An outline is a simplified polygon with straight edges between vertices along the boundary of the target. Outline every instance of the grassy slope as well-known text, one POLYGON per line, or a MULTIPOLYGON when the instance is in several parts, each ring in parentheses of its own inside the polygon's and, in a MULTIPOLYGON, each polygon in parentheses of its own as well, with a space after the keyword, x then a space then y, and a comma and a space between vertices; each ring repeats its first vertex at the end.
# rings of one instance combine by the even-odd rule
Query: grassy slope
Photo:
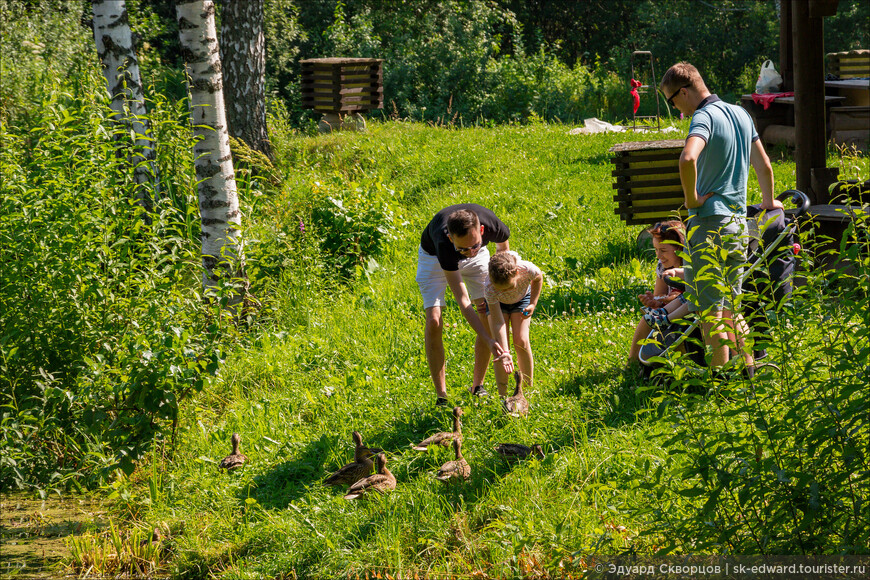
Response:
MULTIPOLYGON (((325 298, 300 290, 306 271, 293 271, 278 290, 280 323, 255 346, 231 357, 207 396, 187 408, 176 461, 169 465, 143 519, 173 523, 179 571, 198 577, 208 569, 234 577, 273 575, 293 568, 301 575, 331 576, 385 568, 406 578, 415 572, 517 574, 530 569, 554 569, 576 551, 613 552, 632 545, 643 553, 653 547, 650 540, 633 539, 645 523, 627 520, 623 510, 643 500, 634 490, 646 459, 654 461, 666 452, 648 444, 649 432, 669 428, 635 414, 652 405, 622 368, 639 309, 633 296, 652 283, 653 261, 639 254, 633 241, 640 227, 627 227, 614 215, 608 148, 618 142, 648 138, 628 135, 569 136, 565 126, 545 125, 454 130, 402 123, 370 124, 369 134, 275 138, 289 175, 283 195, 290 199, 319 179, 380 180, 402 199, 396 206, 405 221, 370 282, 325 298), (448 389, 454 402, 464 407, 465 454, 473 468, 473 478, 466 486, 443 486, 430 475, 451 453, 410 451, 407 443, 449 426, 449 412, 436 410, 422 346, 422 306, 414 280, 416 247, 421 229, 438 208, 459 201, 474 201, 492 208, 512 229, 511 246, 546 271, 547 281, 531 332, 537 367, 529 419, 503 420, 495 400, 472 401, 464 388, 470 383, 472 334, 455 308, 447 308, 448 389), (317 482, 351 457, 350 431, 361 430, 368 444, 386 448, 399 488, 389 496, 350 503, 317 482), (543 442, 549 457, 510 468, 501 465, 488 450, 500 441, 543 442), (214 462, 226 453, 231 432, 240 431, 250 464, 238 474, 219 475, 214 462)), ((776 163, 778 191, 794 186, 794 163, 776 163)), ((664 138, 685 134, 686 124, 664 138)), ((273 227, 265 217, 255 227, 273 227)))

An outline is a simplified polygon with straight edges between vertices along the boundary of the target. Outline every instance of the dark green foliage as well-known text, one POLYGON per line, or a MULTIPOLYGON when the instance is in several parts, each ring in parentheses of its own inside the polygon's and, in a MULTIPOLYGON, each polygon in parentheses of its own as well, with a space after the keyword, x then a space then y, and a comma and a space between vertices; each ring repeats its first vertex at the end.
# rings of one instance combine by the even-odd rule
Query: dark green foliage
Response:
MULTIPOLYGON (((302 109, 299 87, 299 59, 332 56, 384 58, 385 109, 380 113, 387 116, 461 123, 529 121, 538 118, 575 122, 594 115, 615 122, 631 116, 629 88, 631 50, 648 50, 653 53, 658 77, 676 61, 688 60, 699 68, 711 89, 730 101, 753 88, 761 62, 768 57, 777 62, 779 50, 779 24, 776 1, 722 0, 627 1, 513 0, 426 0, 408 1, 266 0, 265 13, 267 88, 290 113, 294 127, 306 126, 320 114, 302 109)), ((131 26, 137 35, 143 79, 174 98, 183 98, 185 91, 173 4, 127 0, 131 26)), ((825 18, 825 52, 870 46, 870 7, 860 0, 841 0, 836 15, 825 18)), ((80 45, 90 38, 90 32, 76 25, 73 13, 90 13, 74 0, 41 0, 40 6, 60 8, 48 11, 47 30, 57 30, 80 45)), ((46 48, 58 65, 69 64, 72 44, 67 39, 46 48)), ((21 1, 3 0, 16 11, 24 10, 21 1)))
POLYGON ((779 27, 774 2, 742 2, 738 0, 728 0, 716 2, 699 2, 691 0, 676 0, 672 2, 659 2, 647 0, 636 5, 636 25, 630 33, 627 45, 636 50, 647 50, 652 52, 656 60, 657 74, 661 77, 669 66, 679 61, 689 61, 698 68, 712 92, 722 95, 739 95, 753 88, 763 57, 777 60, 779 40, 779 27))
POLYGON ((556 119, 570 122, 592 117, 611 119, 624 118, 629 111, 625 97, 625 90, 618 78, 600 65, 592 69, 579 63, 572 70, 542 49, 533 55, 515 58, 506 57, 491 61, 488 71, 489 91, 485 96, 481 105, 481 118, 500 121, 523 122, 542 119, 551 120, 556 119))
POLYGON ((2 126, 3 200, 0 216, 0 259, 5 264, 0 293, 0 365, 2 439, 0 484, 4 487, 31 487, 96 484, 106 473, 99 468, 133 470, 136 461, 177 418, 179 400, 200 389, 222 355, 215 334, 220 330, 217 319, 209 324, 200 296, 198 248, 187 210, 191 199, 192 158, 189 152, 189 137, 174 124, 177 111, 157 110, 152 119, 155 132, 161 139, 157 156, 168 197, 159 202, 148 226, 132 196, 135 189, 125 156, 117 156, 102 77, 93 69, 78 77, 79 95, 70 95, 57 86, 45 85, 46 95, 27 132, 2 126))
MULTIPOLYGON (((38 117, 38 111, 43 98, 43 84, 55 78, 69 77, 75 79, 97 60, 92 32, 80 25, 81 3, 75 0, 34 0, 28 3, 17 0, 0 0, 0 123, 7 125, 16 125, 23 130, 38 117)), ((75 80, 70 90, 75 90, 75 80)))
MULTIPOLYGON (((299 88, 299 71, 298 60, 302 58, 310 58, 310 55, 301 56, 300 46, 308 40, 308 34, 298 21, 298 10, 293 0, 266 0, 265 7, 266 16, 264 26, 266 49, 266 71, 267 93, 280 96, 285 102, 286 108, 297 112, 301 111, 301 94, 299 88)), ((315 4, 306 2, 307 6, 315 4)))
MULTIPOLYGON (((615 122, 631 115, 628 80, 630 76, 629 55, 632 50, 652 50, 659 78, 672 63, 687 59, 699 68, 713 90, 730 99, 753 88, 760 63, 766 58, 778 59, 779 29, 776 2, 729 0, 702 2, 691 0, 628 2, 537 0, 532 2, 429 0, 414 2, 340 2, 333 0, 299 3, 295 10, 289 0, 281 0, 280 14, 289 22, 287 37, 275 36, 275 44, 282 42, 282 63, 269 70, 282 79, 274 85, 298 117, 298 67, 285 56, 296 50, 299 58, 348 56, 385 58, 385 114, 429 120, 463 119, 466 124, 484 119, 502 123, 538 117, 572 122, 597 114, 615 122), (590 84, 589 74, 600 82, 590 84)), ((868 46, 867 5, 859 0, 843 0, 836 15, 825 19, 827 52, 868 46)))
POLYGON ((859 49, 867 49, 870 45, 870 8, 870 4, 863 0, 839 0, 836 15, 824 18, 824 46, 825 52, 835 52, 859 49))
POLYGON ((508 0, 500 3, 515 14, 517 21, 521 24, 522 42, 532 52, 546 47, 553 56, 572 67, 578 64, 593 64, 597 58, 607 60, 624 48, 637 18, 641 17, 637 10, 635 0, 588 0, 581 2, 569 0, 508 0))
MULTIPOLYGON (((384 58, 385 115, 442 122, 473 123, 485 120, 499 122, 525 121, 532 117, 573 121, 594 115, 625 116, 628 105, 612 97, 622 89, 615 75, 595 65, 594 57, 587 67, 578 62, 574 68, 557 59, 545 46, 536 45, 532 56, 526 56, 521 25, 511 11, 497 4, 480 1, 460 2, 446 1, 370 3, 313 2, 300 6, 296 22, 307 34, 299 34, 299 58, 342 56, 384 58)), ((294 107, 299 100, 294 71, 289 83, 279 82, 279 93, 294 107)))

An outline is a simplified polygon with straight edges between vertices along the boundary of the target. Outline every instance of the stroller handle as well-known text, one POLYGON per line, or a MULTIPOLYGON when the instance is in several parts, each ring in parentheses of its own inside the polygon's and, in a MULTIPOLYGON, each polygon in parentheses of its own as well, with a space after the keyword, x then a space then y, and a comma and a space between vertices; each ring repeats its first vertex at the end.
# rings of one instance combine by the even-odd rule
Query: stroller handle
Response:
POLYGON ((798 207, 795 216, 796 217, 804 215, 810 207, 810 200, 804 192, 796 189, 790 189, 778 195, 776 199, 782 202, 787 198, 791 197, 791 203, 798 207))

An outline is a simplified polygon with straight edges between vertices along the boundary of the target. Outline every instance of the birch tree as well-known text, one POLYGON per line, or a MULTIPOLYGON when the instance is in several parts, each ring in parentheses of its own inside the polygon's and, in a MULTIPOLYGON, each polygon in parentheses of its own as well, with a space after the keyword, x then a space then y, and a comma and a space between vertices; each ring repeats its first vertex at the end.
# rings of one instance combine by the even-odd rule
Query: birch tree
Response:
POLYGON ((221 14, 220 53, 223 68, 224 94, 227 110, 228 127, 230 135, 243 141, 250 147, 271 157, 271 152, 266 125, 265 78, 264 0, 225 0, 221 14))
POLYGON ((125 0, 92 0, 94 39, 111 99, 111 107, 114 112, 113 119, 121 129, 115 132, 115 138, 119 145, 119 152, 126 148, 125 140, 131 134, 132 146, 126 152, 133 169, 140 204, 150 213, 154 198, 158 192, 158 176, 155 163, 155 154, 146 116, 144 93, 125 0))
POLYGON ((203 284, 207 293, 213 294, 223 280, 234 280, 235 291, 230 298, 230 305, 237 304, 243 297, 243 289, 239 282, 243 278, 244 266, 240 234, 241 216, 227 128, 222 82, 221 66, 215 23, 215 8, 213 0, 175 0, 181 48, 187 69, 190 105, 190 116, 194 134, 194 154, 201 225, 203 284))

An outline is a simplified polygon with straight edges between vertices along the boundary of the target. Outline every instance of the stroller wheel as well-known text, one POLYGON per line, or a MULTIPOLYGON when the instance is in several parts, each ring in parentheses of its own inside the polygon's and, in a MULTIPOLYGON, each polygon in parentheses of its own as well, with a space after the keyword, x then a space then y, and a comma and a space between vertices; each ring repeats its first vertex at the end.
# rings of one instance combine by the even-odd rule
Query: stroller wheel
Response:
POLYGON ((763 377, 768 377, 774 374, 781 372, 781 368, 777 365, 771 362, 758 365, 756 365, 756 377, 760 376, 763 377))

